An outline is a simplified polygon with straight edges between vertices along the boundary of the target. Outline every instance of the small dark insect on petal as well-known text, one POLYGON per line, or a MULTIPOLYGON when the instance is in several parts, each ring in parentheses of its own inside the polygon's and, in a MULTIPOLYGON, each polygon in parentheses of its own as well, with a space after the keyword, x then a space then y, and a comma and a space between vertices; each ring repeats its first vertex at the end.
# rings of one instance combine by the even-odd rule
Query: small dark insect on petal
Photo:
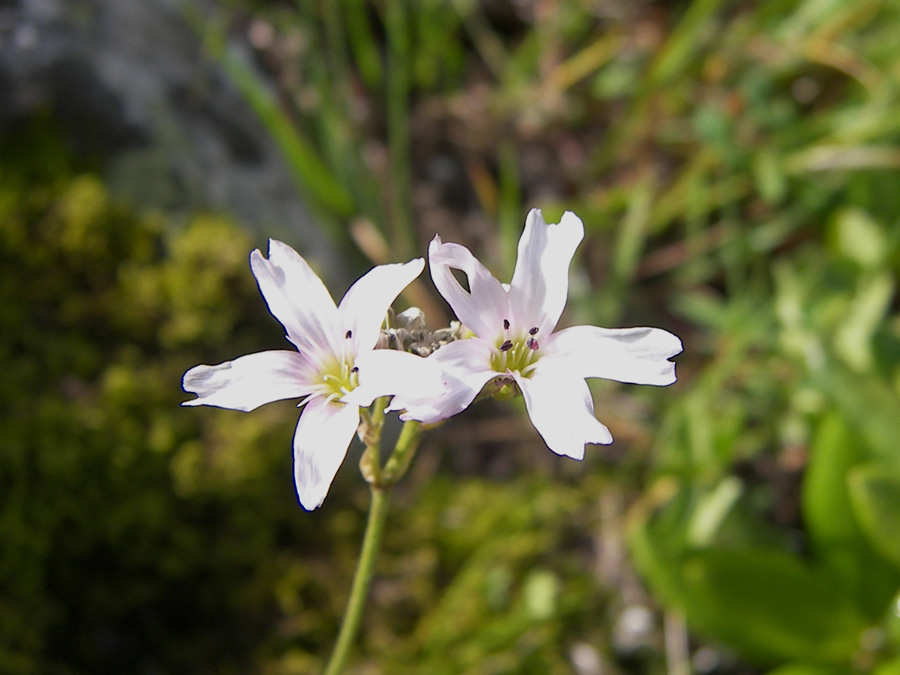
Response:
POLYGON ((537 327, 533 327, 529 329, 529 334, 533 336, 537 334, 539 330, 539 328, 537 327))
POLYGON ((531 349, 535 351, 539 349, 539 345, 538 341, 533 338, 528 338, 526 342, 526 346, 531 349))
POLYGON ((501 352, 506 352, 512 348, 513 344, 511 340, 506 340, 500 347, 501 352))
POLYGON ((348 330, 345 335, 345 338, 348 339, 352 338, 352 331, 350 330, 348 330))
POLYGON ((503 322, 503 324, 504 330, 508 330, 510 326, 510 323, 508 319, 504 319, 503 322))

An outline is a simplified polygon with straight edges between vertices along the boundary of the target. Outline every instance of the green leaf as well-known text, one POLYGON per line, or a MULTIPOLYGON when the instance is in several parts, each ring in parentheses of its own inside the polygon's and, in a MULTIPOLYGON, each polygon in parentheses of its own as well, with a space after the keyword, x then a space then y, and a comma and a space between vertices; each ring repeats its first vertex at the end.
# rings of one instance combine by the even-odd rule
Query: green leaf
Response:
POLYGON ((892 388, 882 380, 870 377, 863 378, 834 362, 830 362, 827 367, 816 373, 815 382, 819 389, 827 394, 842 412, 853 429, 866 444, 872 458, 884 458, 889 461, 898 457, 898 448, 900 448, 900 437, 897 432, 897 412, 900 408, 900 398, 892 388))
POLYGON ((894 563, 900 566, 900 465, 880 464, 872 464, 855 469, 849 476, 850 497, 854 510, 864 531, 875 548, 894 563))
POLYGON ((892 273, 886 271, 860 280, 848 314, 836 330, 834 337, 834 348, 836 353, 857 372, 870 372, 875 365, 875 355, 873 349, 873 337, 878 329, 883 323, 895 293, 895 281, 892 273))
POLYGON ((726 643, 750 658, 763 662, 790 660, 837 662, 847 659, 857 647, 859 634, 869 623, 857 605, 854 591, 827 568, 814 566, 787 552, 759 547, 690 549, 685 536, 697 504, 690 491, 677 488, 666 481, 659 481, 651 491, 650 498, 632 511, 627 539, 636 567, 662 602, 683 612, 692 628, 726 643), (651 505, 665 503, 664 507, 656 509, 650 515, 651 505))
POLYGON ((872 269, 881 266, 889 250, 887 238, 883 230, 883 226, 870 216, 869 212, 857 207, 846 207, 839 210, 835 215, 830 232, 831 245, 840 255, 855 262, 863 267, 872 269))
POLYGON ((847 489, 846 476, 852 467, 865 459, 860 439, 851 433, 843 418, 835 412, 824 418, 818 427, 812 445, 803 485, 802 499, 804 518, 810 535, 817 548, 853 543, 860 539, 861 533, 851 510, 850 499, 847 489))
POLYGON ((713 549, 696 553, 685 561, 683 571, 686 584, 685 608, 689 621, 702 631, 728 643, 749 657, 764 660, 793 659, 836 662, 848 659, 857 647, 860 632, 867 626, 853 600, 835 584, 833 576, 825 570, 812 567, 796 557, 782 551, 753 548, 731 550, 713 549))
POLYGON ((838 577, 836 582, 855 593, 861 607, 870 618, 876 619, 881 616, 897 589, 899 578, 896 570, 871 546, 854 513, 848 486, 848 476, 854 468, 867 459, 867 453, 859 436, 853 433, 842 417, 834 413, 822 420, 816 432, 804 481, 802 498, 804 518, 815 556, 838 577))

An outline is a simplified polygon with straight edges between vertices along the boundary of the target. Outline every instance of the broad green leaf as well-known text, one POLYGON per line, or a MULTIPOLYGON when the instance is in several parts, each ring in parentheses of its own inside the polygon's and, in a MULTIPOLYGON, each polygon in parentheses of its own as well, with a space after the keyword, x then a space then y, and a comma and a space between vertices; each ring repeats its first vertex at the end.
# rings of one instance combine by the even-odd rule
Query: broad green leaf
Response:
POLYGON ((636 566, 648 584, 665 605, 681 610, 693 628, 728 644, 749 657, 763 661, 793 659, 837 662, 849 657, 857 645, 859 633, 868 623, 857 606, 853 590, 826 568, 817 568, 783 551, 748 547, 736 549, 711 548, 691 551, 686 540, 686 531, 696 504, 688 490, 664 489, 666 482, 660 481, 651 492, 659 492, 658 499, 648 499, 648 504, 660 503, 675 493, 676 497, 651 515, 650 506, 640 505, 632 512, 628 535, 630 549, 636 566))
POLYGON ((751 658, 766 660, 793 659, 838 662, 848 659, 857 647, 860 633, 867 624, 849 595, 844 593, 828 571, 811 567, 799 558, 782 551, 757 548, 730 550, 712 549, 696 553, 685 561, 683 568, 685 583, 685 609, 688 620, 700 630, 731 645, 751 658))
POLYGON ((873 548, 864 534, 855 515, 848 489, 848 476, 854 467, 867 459, 862 439, 852 433, 846 422, 836 413, 822 419, 813 442, 804 481, 802 498, 804 519, 815 556, 836 575, 838 583, 855 593, 864 612, 873 619, 880 617, 898 587, 898 573, 873 548))
POLYGON ((900 565, 900 465, 882 464, 873 464, 855 469, 849 476, 850 496, 854 510, 864 531, 875 548, 896 564, 900 565))

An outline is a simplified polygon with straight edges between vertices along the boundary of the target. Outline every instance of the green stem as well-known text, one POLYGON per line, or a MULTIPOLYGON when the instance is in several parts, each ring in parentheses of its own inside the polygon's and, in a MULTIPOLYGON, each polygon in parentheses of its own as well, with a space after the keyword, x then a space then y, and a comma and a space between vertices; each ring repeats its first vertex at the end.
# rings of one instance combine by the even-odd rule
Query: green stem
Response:
POLYGON ((372 577, 377 554, 380 544, 388 511, 390 488, 381 488, 371 485, 372 499, 360 557, 352 585, 350 597, 341 627, 337 642, 325 671, 325 675, 338 675, 344 668, 359 627, 365 602, 372 577))
POLYGON ((422 425, 414 420, 404 423, 394 449, 383 470, 381 477, 381 485, 389 488, 403 476, 408 468, 416 452, 422 433, 422 425))

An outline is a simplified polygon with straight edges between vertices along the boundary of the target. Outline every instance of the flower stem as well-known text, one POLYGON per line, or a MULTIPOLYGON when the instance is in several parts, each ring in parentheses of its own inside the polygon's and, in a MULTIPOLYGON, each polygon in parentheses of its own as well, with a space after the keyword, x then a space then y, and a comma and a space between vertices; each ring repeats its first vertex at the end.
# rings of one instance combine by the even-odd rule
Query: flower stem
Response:
POLYGON ((351 589, 350 598, 346 609, 337 641, 325 671, 325 675, 338 675, 344 668, 352 645, 358 631, 366 598, 372 577, 376 558, 383 532, 388 510, 390 487, 384 488, 371 484, 372 499, 361 552, 351 589))
POLYGON ((404 423, 394 449, 383 470, 381 480, 381 485, 389 487, 398 481, 406 472, 416 452, 422 433, 422 425, 414 420, 404 423))
POLYGON ((362 614, 371 581, 388 511, 390 491, 395 482, 406 472, 418 446, 422 432, 421 424, 413 421, 405 422, 390 458, 382 471, 379 465, 378 448, 382 427, 381 418, 374 419, 367 415, 364 419, 363 434, 367 449, 361 461, 361 469, 370 486, 372 498, 363 544, 352 585, 350 596, 336 644, 326 668, 325 675, 338 675, 344 668, 361 622, 362 614))

